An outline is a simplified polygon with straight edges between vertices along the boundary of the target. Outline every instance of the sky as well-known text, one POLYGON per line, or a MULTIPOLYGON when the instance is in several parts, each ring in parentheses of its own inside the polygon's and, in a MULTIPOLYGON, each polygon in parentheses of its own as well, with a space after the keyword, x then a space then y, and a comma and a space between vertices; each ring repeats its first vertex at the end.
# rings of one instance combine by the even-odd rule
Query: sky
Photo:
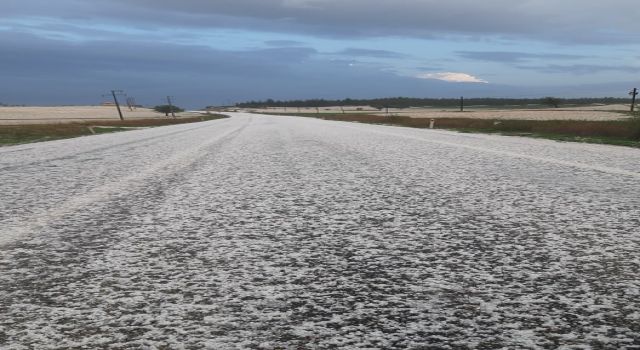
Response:
POLYGON ((625 97, 631 88, 640 86, 640 4, 635 0, 446 0, 36 0, 2 0, 0 15, 0 103, 36 105, 99 104, 110 90, 118 88, 144 105, 161 105, 169 94, 179 106, 194 108, 253 100, 271 99, 410 97, 495 97, 532 98, 546 96, 571 97, 625 97))

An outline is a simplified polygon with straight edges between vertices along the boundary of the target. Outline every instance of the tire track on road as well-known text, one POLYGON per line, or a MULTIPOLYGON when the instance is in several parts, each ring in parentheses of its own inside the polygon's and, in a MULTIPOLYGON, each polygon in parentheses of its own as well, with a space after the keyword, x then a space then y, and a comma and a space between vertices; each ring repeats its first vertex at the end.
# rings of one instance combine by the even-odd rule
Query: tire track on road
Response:
MULTIPOLYGON (((100 147, 85 151, 78 152, 67 156, 51 158, 44 160, 29 162, 15 165, 11 165, 0 169, 0 171, 10 171, 19 169, 25 167, 44 164, 62 160, 67 160, 75 158, 79 156, 95 153, 97 153, 108 150, 120 148, 120 147, 133 145, 170 137, 200 129, 213 126, 214 125, 200 125, 198 126, 187 129, 170 132, 163 134, 134 140, 112 145, 100 147)), ((8 150, 6 151, 0 150, 0 154, 17 152, 23 150, 8 150)))
POLYGON ((339 126, 356 130, 408 139, 435 144, 452 147, 470 150, 478 152, 489 153, 497 155, 530 160, 551 164, 601 172, 615 175, 632 176, 630 177, 640 178, 640 173, 617 168, 580 163, 545 157, 536 156, 520 153, 500 150, 483 147, 462 144, 445 141, 428 139, 420 137, 395 133, 386 131, 376 130, 369 128, 360 128, 344 125, 339 126))
MULTIPOLYGON (((106 202, 123 193, 130 193, 135 189, 145 185, 145 179, 151 176, 156 176, 161 173, 168 174, 176 172, 192 163, 205 154, 201 153, 213 145, 219 143, 224 143, 240 134, 253 120, 249 119, 243 124, 225 133, 173 156, 142 171, 121 179, 115 183, 94 188, 91 192, 70 198, 55 208, 48 211, 20 219, 15 223, 4 227, 0 233, 0 247, 27 235, 31 234, 46 226, 50 223, 68 214, 97 202, 106 202)), ((166 137, 166 134, 159 137, 166 137)), ((197 129, 194 128, 186 131, 197 129)))

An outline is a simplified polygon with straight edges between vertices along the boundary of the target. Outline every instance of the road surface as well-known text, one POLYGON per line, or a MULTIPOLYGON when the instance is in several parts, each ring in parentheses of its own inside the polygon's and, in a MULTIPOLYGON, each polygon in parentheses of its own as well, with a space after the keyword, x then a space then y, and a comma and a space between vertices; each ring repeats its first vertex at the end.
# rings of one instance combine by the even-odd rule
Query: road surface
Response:
POLYGON ((0 349, 182 349, 559 349, 639 349, 640 341, 640 149, 326 121, 316 119, 236 114, 228 119, 0 148, 0 349))

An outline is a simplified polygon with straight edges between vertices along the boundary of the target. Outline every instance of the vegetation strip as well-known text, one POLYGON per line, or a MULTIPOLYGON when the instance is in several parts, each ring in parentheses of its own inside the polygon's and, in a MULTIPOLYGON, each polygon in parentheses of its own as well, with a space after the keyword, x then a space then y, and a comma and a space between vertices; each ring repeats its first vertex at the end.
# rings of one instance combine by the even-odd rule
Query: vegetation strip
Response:
POLYGON ((108 121, 102 120, 99 123, 86 121, 81 122, 46 124, 4 125, 0 125, 0 146, 62 139, 97 134, 108 133, 131 130, 142 128, 199 122, 218 119, 227 118, 227 115, 217 114, 210 114, 197 117, 157 119, 115 120, 108 121))
MULTIPOLYGON (((609 144, 636 147, 640 148, 640 113, 630 114, 631 118, 623 120, 599 121, 564 120, 514 120, 492 119, 454 118, 435 118, 434 127, 438 129, 448 129, 463 132, 497 133, 505 135, 533 137, 551 139, 561 141, 609 144)), ((293 113, 283 115, 318 118, 326 120, 343 121, 401 126, 419 128, 429 128, 431 119, 427 118, 414 118, 403 116, 385 116, 366 114, 340 114, 293 113)))
MULTIPOLYGON (((392 108, 434 107, 443 108, 449 108, 459 106, 460 100, 456 98, 424 98, 390 97, 388 98, 364 99, 354 99, 332 100, 318 99, 283 101, 275 101, 271 99, 263 101, 252 101, 235 104, 237 108, 260 108, 273 107, 318 108, 338 106, 348 107, 353 106, 370 106, 377 109, 392 108)), ((626 104, 631 102, 629 98, 615 98, 611 97, 597 98, 576 98, 562 99, 564 98, 548 97, 527 99, 527 98, 516 99, 512 98, 468 98, 464 100, 466 106, 476 106, 508 108, 529 108, 570 107, 597 105, 626 104)))

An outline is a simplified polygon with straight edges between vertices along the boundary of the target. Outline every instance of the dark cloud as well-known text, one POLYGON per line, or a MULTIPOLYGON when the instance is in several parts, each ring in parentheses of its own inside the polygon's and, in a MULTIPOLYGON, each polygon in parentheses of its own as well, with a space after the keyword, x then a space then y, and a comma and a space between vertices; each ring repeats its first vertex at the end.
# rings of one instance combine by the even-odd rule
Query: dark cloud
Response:
POLYGON ((53 2, 21 0, 3 0, 3 16, 32 16, 124 22, 141 26, 184 26, 223 27, 312 34, 327 36, 391 36, 430 37, 446 35, 494 35, 518 38, 531 38, 569 43, 590 43, 609 44, 617 42, 640 42, 640 37, 637 33, 639 12, 636 0, 612 0, 607 2, 586 0, 565 0, 561 2, 551 2, 544 0, 517 1, 509 0, 467 0, 449 1, 423 0, 373 1, 367 0, 190 0, 114 0, 101 2, 73 0, 60 0, 53 2))
POLYGON ((574 60, 588 58, 587 56, 579 55, 544 53, 540 54, 520 52, 494 51, 459 51, 455 53, 460 57, 473 60, 506 63, 516 63, 534 60, 546 59, 563 60, 574 60))
POLYGON ((291 40, 269 40, 264 42, 265 45, 275 47, 288 47, 292 46, 297 47, 302 47, 306 45, 303 42, 291 40))
POLYGON ((1 102, 15 104, 96 104, 102 99, 101 95, 111 89, 122 89, 142 103, 148 105, 160 104, 162 96, 172 95, 176 97, 176 103, 191 108, 240 100, 274 98, 280 99, 321 97, 329 98, 413 95, 418 91, 425 96, 445 97, 463 92, 476 96, 508 91, 499 87, 479 88, 401 76, 367 65, 352 65, 353 61, 320 59, 314 49, 302 47, 273 48, 238 51, 214 49, 208 47, 150 42, 112 41, 69 42, 16 32, 0 32, 0 45, 3 49, 0 59, 3 75, 3 83, 0 87, 1 102))
POLYGON ((593 74, 605 71, 613 71, 633 73, 640 73, 640 66, 613 66, 601 65, 583 64, 563 65, 552 64, 548 65, 540 65, 538 66, 522 65, 517 66, 517 68, 536 71, 542 73, 567 73, 581 75, 593 74))
POLYGON ((97 41, 73 43, 68 41, 42 38, 29 34, 14 32, 0 32, 0 47, 4 48, 0 56, 3 78, 0 92, 3 102, 20 103, 61 103, 66 100, 70 103, 95 103, 103 92, 113 88, 138 90, 141 102, 157 93, 161 96, 168 93, 179 95, 180 91, 187 96, 188 105, 195 106, 206 103, 208 93, 224 86, 230 91, 239 86, 260 86, 256 82, 280 81, 285 77, 289 79, 299 79, 291 72, 291 67, 302 66, 311 61, 316 50, 302 47, 276 48, 236 51, 219 50, 201 46, 178 45, 174 44, 119 41, 97 41), (60 94, 65 94, 67 98, 61 98, 60 94), (218 85, 222 80, 226 83, 218 85))
POLYGON ((214 67, 217 74, 261 76, 270 76, 286 69, 288 65, 304 62, 317 52, 313 49, 300 47, 273 48, 242 51, 225 51, 203 46, 180 45, 152 42, 110 41, 103 40, 75 43, 62 40, 53 40, 22 33, 0 32, 0 45, 4 48, 0 60, 0 64, 9 72, 45 76, 49 74, 59 75, 63 72, 67 73, 80 72, 88 74, 97 72, 131 70, 137 72, 154 72, 168 70, 204 74, 214 67))
POLYGON ((357 48, 348 48, 341 51, 334 53, 334 54, 346 56, 357 57, 362 57, 385 58, 403 58, 407 56, 400 53, 384 50, 367 49, 357 48))
MULTIPOLYGON (((398 95, 444 97, 463 94, 471 96, 513 96, 515 88, 485 84, 476 87, 401 76, 393 71, 394 67, 380 66, 380 59, 416 59, 373 46, 366 48, 352 47, 327 56, 312 49, 313 36, 340 38, 404 37, 491 41, 497 38, 516 38, 523 42, 532 39, 568 43, 614 44, 619 43, 640 43, 637 31, 638 10, 634 0, 613 0, 606 2, 568 0, 552 3, 547 0, 514 1, 510 0, 461 0, 445 2, 434 0, 404 0, 390 1, 352 0, 113 0, 106 1, 72 0, 41 1, 34 0, 2 0, 0 18, 0 69, 3 79, 0 89, 0 99, 8 103, 95 103, 107 89, 124 88, 144 103, 155 104, 159 96, 174 95, 186 105, 195 107, 231 99, 372 97, 398 95), (233 50, 220 47, 189 45, 184 43, 208 43, 207 36, 224 36, 226 32, 215 29, 240 29, 234 33, 259 32, 253 40, 264 40, 264 49, 233 50), (286 38, 292 34, 310 43, 288 40, 267 40, 267 38, 286 38)), ((474 60, 500 62, 537 72, 585 74, 606 71, 638 73, 637 67, 616 67, 601 65, 544 65, 539 61, 578 60, 586 57, 577 55, 549 54, 497 51, 459 51, 458 57, 474 60)), ((396 66, 425 65, 420 71, 442 72, 439 64, 455 67, 458 63, 444 57, 436 62, 427 58, 414 62, 401 62, 396 66)))
POLYGON ((418 71, 424 72, 439 71, 443 70, 443 67, 439 65, 433 65, 431 66, 419 66, 415 68, 418 71))

